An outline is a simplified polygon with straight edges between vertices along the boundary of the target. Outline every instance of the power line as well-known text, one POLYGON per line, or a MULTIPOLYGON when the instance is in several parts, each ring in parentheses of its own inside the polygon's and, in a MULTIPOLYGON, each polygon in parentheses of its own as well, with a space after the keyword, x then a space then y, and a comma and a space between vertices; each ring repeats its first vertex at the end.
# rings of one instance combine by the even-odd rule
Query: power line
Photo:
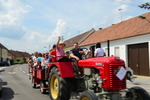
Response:
MULTIPOLYGON (((119 3, 131 6, 137 7, 138 9, 138 6, 142 3, 144 2, 134 1, 132 0, 131 2, 123 1, 117 2, 119 3), (140 3, 137 3, 138 2, 140 3)), ((114 2, 113 0, 109 0, 107 1, 114 2)))

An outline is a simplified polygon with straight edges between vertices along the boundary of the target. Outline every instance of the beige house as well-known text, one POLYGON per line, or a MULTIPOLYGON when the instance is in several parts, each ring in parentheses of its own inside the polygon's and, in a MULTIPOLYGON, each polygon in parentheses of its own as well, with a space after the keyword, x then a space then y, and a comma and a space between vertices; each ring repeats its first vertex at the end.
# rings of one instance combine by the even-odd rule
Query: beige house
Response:
POLYGON ((16 59, 18 59, 22 62, 25 62, 24 59, 27 60, 31 55, 29 53, 20 51, 10 50, 9 51, 9 56, 13 59, 14 59, 16 63, 16 59))
POLYGON ((64 41, 66 45, 65 49, 63 50, 68 51, 69 51, 73 48, 73 44, 76 42, 78 42, 78 44, 80 44, 93 33, 95 32, 95 30, 93 27, 92 29, 79 35, 65 41, 64 41))
POLYGON ((5 46, 0 43, 0 61, 6 61, 7 58, 9 58, 8 54, 8 50, 5 46))

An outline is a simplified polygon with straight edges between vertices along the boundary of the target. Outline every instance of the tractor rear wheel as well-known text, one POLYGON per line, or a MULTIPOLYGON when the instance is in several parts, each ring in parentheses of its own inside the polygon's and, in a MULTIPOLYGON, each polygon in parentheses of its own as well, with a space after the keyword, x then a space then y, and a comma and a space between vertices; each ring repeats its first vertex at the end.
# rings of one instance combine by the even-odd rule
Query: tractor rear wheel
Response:
POLYGON ((66 79, 60 77, 60 73, 58 69, 55 67, 53 68, 52 69, 50 73, 49 82, 49 89, 50 99, 53 100, 69 100, 70 96, 70 92, 71 94, 68 82, 66 79))
POLYGON ((132 96, 134 95, 130 92, 129 91, 126 95, 127 98, 131 97, 131 100, 132 100, 133 97, 135 97, 135 100, 150 100, 150 97, 147 91, 144 89, 140 87, 135 86, 135 87, 130 88, 131 91, 133 91, 135 96, 132 96))
POLYGON ((80 96, 80 99, 78 100, 98 100, 98 98, 93 92, 86 90, 88 91, 84 91, 80 96))

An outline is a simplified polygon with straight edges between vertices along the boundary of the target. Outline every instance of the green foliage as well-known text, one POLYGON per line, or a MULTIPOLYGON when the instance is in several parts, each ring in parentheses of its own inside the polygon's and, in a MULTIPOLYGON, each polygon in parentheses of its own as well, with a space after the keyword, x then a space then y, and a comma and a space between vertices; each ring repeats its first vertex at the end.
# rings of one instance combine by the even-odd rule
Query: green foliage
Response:
POLYGON ((6 61, 11 60, 8 58, 6 58, 6 61))
POLYGON ((10 59, 10 64, 13 65, 14 63, 14 59, 10 59))
POLYGON ((21 60, 17 58, 16 60, 19 64, 20 61, 21 60))
POLYGON ((23 63, 26 63, 26 58, 24 57, 23 59, 22 57, 23 63))

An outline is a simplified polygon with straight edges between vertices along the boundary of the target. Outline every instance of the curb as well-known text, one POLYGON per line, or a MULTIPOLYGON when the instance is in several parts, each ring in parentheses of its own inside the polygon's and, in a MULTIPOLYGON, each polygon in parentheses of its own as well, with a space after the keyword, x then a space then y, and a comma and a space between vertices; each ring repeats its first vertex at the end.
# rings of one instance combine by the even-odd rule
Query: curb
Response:
POLYGON ((134 77, 141 79, 150 79, 150 76, 146 76, 134 75, 134 77))

